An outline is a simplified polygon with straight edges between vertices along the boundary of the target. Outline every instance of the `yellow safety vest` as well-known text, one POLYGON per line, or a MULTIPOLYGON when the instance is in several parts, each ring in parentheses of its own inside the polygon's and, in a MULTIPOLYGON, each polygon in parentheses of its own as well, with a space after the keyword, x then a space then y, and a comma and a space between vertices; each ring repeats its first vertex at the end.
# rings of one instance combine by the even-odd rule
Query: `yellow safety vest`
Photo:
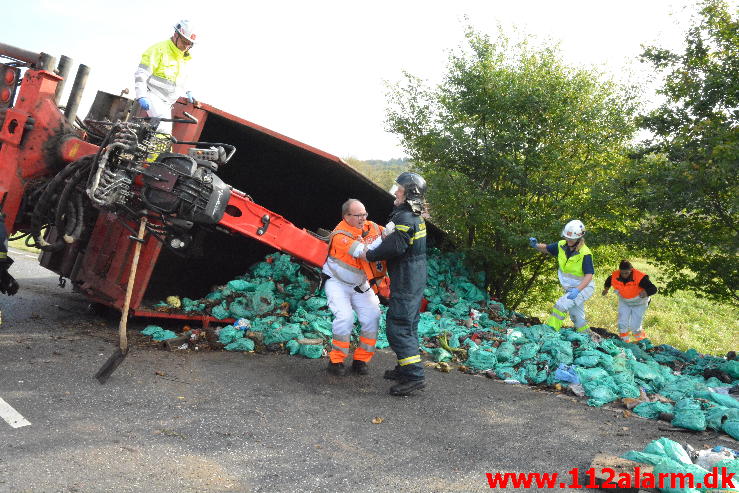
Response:
POLYGON ((176 94, 178 81, 181 85, 184 74, 185 65, 191 58, 190 54, 179 50, 175 44, 169 38, 167 40, 157 43, 148 48, 143 54, 140 62, 139 67, 150 74, 146 81, 142 81, 136 80, 137 83, 145 82, 149 89, 165 97, 170 98, 176 94))
POLYGON ((559 270, 568 277, 582 279, 585 275, 583 271, 583 262, 585 255, 592 255, 591 250, 585 245, 582 246, 579 251, 575 251, 568 259, 563 248, 566 244, 566 240, 562 240, 558 242, 558 262, 559 270))

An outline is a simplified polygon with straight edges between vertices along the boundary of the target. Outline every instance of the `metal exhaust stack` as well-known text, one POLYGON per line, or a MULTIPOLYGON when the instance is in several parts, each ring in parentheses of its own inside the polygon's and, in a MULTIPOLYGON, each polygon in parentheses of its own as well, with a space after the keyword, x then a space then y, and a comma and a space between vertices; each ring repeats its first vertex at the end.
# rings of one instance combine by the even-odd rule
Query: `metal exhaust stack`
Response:
POLYGON ((90 68, 84 64, 80 64, 73 85, 65 110, 65 116, 70 123, 74 123, 81 99, 90 70, 90 68))
POLYGON ((54 101, 58 105, 67 79, 72 65, 73 64, 72 59, 64 55, 62 55, 56 68, 55 73, 63 78, 58 84, 55 92, 54 101))

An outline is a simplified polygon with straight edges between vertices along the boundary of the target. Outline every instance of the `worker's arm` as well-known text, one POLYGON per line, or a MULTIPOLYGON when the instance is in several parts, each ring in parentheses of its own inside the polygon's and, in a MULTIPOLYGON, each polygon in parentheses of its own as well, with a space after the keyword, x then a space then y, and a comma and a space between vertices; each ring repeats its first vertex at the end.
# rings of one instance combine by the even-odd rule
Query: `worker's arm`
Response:
POLYGON ((160 55, 157 49, 157 45, 153 45, 146 50, 142 55, 141 59, 134 76, 135 99, 147 97, 148 93, 147 83, 149 78, 159 63, 160 55))
POLYGON ((583 261, 583 272, 584 276, 580 284, 577 287, 579 293, 592 281, 594 274, 594 267, 592 259, 592 255, 585 255, 583 261))
POLYGON ((593 274, 585 274, 582 281, 581 282, 577 287, 579 291, 582 291, 591 281, 593 277, 593 274))
POLYGON ((529 238, 529 246, 535 250, 537 250, 542 253, 547 253, 551 255, 557 256, 557 248, 559 248, 559 244, 555 243, 550 243, 548 244, 544 243, 540 243, 534 238, 529 238))
POLYGON ((543 253, 548 253, 547 248, 547 244, 541 243, 537 243, 534 248, 540 252, 543 253))
POLYGON ((645 294, 644 296, 640 293, 642 297, 651 296, 657 293, 657 287, 650 281, 648 276, 646 274, 641 280, 639 284, 645 294))
POLYGON ((409 245, 409 235, 396 229, 395 231, 382 240, 381 244, 372 250, 366 251, 366 259, 369 261, 388 260, 402 255, 407 249, 409 245))
POLYGON ((398 223, 390 234, 388 234, 376 248, 367 251, 365 256, 366 260, 371 261, 386 260, 394 258, 401 255, 406 251, 410 244, 411 239, 412 225, 398 223))
POLYGON ((604 283, 604 287, 602 293, 604 296, 607 294, 611 286, 611 276, 609 275, 606 279, 604 283))
MULTIPOLYGON (((530 237, 529 240, 529 246, 533 248, 542 253, 547 253, 549 245, 543 243, 539 243, 535 237, 530 237)), ((548 252, 554 255, 556 255, 556 249, 555 247, 554 253, 550 252, 548 252)))

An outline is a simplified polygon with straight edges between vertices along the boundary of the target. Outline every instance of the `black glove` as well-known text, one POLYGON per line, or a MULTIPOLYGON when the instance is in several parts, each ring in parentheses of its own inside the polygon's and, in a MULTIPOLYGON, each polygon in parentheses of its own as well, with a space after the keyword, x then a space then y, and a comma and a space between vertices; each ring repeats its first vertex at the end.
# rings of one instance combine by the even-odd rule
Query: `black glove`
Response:
POLYGON ((7 270, 3 270, 0 274, 0 292, 9 296, 12 296, 16 294, 19 288, 19 285, 15 279, 9 274, 8 274, 7 270))

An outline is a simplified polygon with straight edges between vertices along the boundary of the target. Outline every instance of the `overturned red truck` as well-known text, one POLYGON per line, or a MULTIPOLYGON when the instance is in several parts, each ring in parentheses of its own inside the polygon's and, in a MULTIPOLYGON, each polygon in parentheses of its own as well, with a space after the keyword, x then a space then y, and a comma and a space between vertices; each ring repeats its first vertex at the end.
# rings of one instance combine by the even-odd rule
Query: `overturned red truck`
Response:
POLYGON ((133 117, 134 101, 99 91, 84 121, 76 116, 89 68, 80 64, 66 106, 60 106, 59 100, 72 63, 63 55, 58 62, 52 57, 0 44, 0 103, 0 205, 11 239, 22 238, 41 249, 40 264, 60 276, 60 285, 69 279, 73 287, 93 302, 121 309, 136 238, 136 226, 141 216, 147 216, 147 234, 143 244, 130 305, 133 315, 208 320, 208 316, 164 313, 151 309, 153 303, 171 294, 200 298, 215 286, 246 272, 249 266, 276 249, 314 266, 321 266, 327 254, 325 239, 312 231, 333 226, 340 218, 339 205, 350 196, 363 201, 371 215, 381 221, 393 208, 390 195, 336 157, 203 103, 196 108, 182 99, 175 105, 172 136, 156 133, 156 122, 133 117))

